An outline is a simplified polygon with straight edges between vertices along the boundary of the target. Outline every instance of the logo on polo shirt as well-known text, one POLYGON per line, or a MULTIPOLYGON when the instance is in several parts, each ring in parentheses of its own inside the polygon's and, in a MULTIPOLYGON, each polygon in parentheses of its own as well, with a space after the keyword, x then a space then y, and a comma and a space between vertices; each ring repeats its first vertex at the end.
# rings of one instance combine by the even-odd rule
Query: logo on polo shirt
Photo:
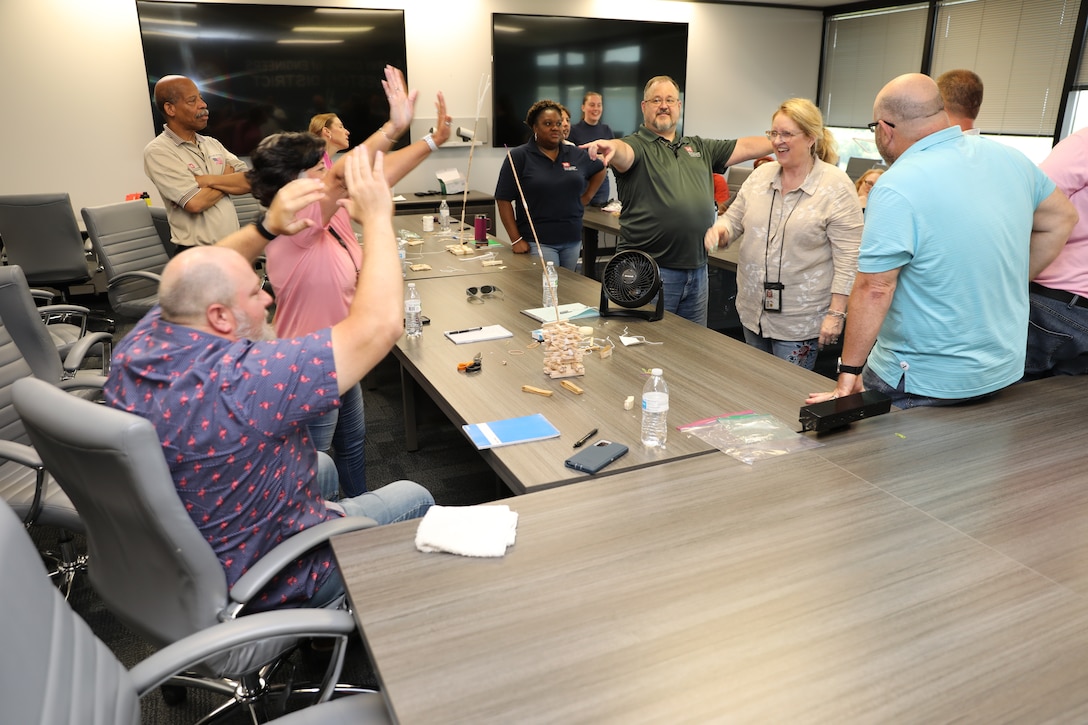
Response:
POLYGON ((701 158, 701 153, 694 150, 692 146, 688 145, 684 145, 684 149, 690 157, 695 158, 701 158))
POLYGON ((576 171, 578 170, 577 166, 568 162, 562 162, 562 167, 564 171, 576 171))

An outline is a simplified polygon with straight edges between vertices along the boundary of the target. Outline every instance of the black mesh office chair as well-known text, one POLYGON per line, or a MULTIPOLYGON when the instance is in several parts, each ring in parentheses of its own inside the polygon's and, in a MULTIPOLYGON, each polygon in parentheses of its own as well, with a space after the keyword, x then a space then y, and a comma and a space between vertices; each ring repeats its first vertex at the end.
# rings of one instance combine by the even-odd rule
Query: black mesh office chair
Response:
POLYGON ((66 294, 71 286, 90 283, 91 275, 83 240, 67 193, 50 193, 0 196, 0 234, 8 263, 21 265, 30 285, 56 289, 66 294))
MULTIPOLYGON (((5 722, 59 725, 140 725, 139 699, 177 673, 230 648, 278 637, 311 637, 347 634, 354 626, 351 615, 345 611, 304 609, 263 613, 213 626, 158 652, 128 671, 49 583, 32 544, 13 512, 0 502, 0 578, 13 596, 6 597, 0 624, 0 670, 0 694, 5 722)), ((388 714, 377 692, 354 696, 302 710, 275 721, 279 725, 328 725, 389 722, 388 714)))
POLYGON ((111 307, 116 314, 133 319, 140 318, 157 303, 160 275, 169 259, 151 215, 150 208, 142 201, 130 201, 100 206, 83 208, 81 212, 95 252, 106 273, 108 284, 107 292, 111 307))
MULTIPOLYGON (((71 498, 85 523, 89 554, 88 571, 90 583, 112 613, 155 645, 167 646, 232 619, 246 620, 239 616, 275 574, 334 535, 375 525, 369 518, 347 517, 318 525, 289 538, 263 556, 229 591, 220 561, 186 511, 177 494, 154 426, 138 416, 73 397, 37 379, 27 379, 15 384, 14 403, 45 466, 71 498)), ((267 685, 268 677, 296 645, 296 638, 269 638, 203 660, 193 675, 174 678, 173 684, 200 687, 222 693, 232 698, 209 718, 240 706, 251 707, 276 688, 267 685)), ((343 662, 346 633, 336 638, 324 684, 304 691, 324 700, 332 693, 343 662)))

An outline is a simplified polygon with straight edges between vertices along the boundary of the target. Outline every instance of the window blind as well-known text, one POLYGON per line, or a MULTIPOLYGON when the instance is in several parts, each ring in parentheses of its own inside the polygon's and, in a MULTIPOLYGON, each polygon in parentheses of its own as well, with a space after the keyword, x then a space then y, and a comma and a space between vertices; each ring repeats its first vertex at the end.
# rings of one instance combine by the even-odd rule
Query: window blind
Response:
POLYGON ((825 28, 825 61, 822 80, 820 104, 827 126, 862 127, 871 121, 873 103, 878 92, 890 80, 902 73, 920 72, 928 12, 928 2, 890 8, 836 15, 828 19, 825 28))
POLYGON ((1081 0, 943 0, 938 2, 931 76, 936 77, 947 69, 966 68, 978 73, 984 84, 983 104, 975 125, 985 134, 1053 136, 1081 0))

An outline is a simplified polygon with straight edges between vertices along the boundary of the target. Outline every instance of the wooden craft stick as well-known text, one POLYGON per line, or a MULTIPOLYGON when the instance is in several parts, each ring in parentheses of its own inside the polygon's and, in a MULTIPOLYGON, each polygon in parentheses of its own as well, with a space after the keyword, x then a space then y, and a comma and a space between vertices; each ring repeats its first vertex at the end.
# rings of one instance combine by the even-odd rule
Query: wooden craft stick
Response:
POLYGON ((579 395, 583 394, 583 389, 578 386, 572 382, 568 380, 562 380, 560 383, 561 386, 573 393, 579 395))
POLYGON ((553 391, 539 388, 529 385, 523 385, 521 388, 522 391, 539 395, 546 397, 549 397, 553 395, 553 391))

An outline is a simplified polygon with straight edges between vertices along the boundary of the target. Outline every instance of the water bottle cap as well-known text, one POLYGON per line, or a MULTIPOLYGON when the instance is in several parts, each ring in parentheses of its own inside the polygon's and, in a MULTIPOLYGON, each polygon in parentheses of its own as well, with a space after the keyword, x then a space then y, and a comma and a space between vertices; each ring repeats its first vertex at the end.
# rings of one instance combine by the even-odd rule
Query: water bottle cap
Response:
POLYGON ((406 285, 410 288, 415 288, 415 286, 416 286, 414 282, 410 282, 406 285))
POLYGON ((663 372, 661 368, 654 368, 651 370, 651 374, 655 376, 660 376, 664 373, 663 372))
POLYGON ((554 262, 550 261, 548 261, 547 264, 548 267, 554 267, 554 262))

